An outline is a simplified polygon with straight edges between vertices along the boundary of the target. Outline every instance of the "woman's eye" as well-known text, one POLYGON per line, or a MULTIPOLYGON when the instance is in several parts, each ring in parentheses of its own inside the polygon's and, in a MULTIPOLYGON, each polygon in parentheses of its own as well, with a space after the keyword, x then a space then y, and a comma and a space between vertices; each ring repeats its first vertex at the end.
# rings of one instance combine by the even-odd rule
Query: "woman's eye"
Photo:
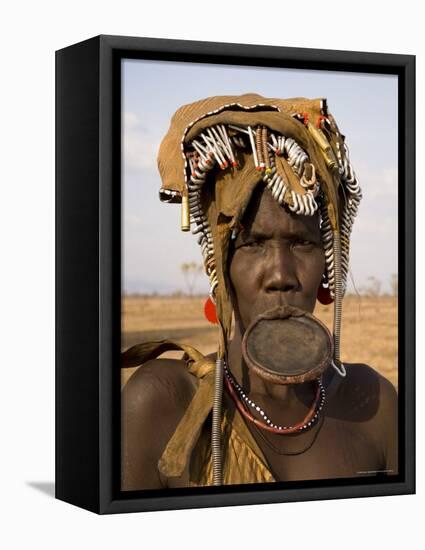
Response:
POLYGON ((242 244, 241 247, 248 249, 252 249, 259 248, 263 247, 264 241, 258 240, 254 240, 256 241, 249 241, 242 244))
POLYGON ((296 246, 306 247, 310 247, 314 246, 314 243, 308 240, 300 239, 296 239, 293 244, 296 246))

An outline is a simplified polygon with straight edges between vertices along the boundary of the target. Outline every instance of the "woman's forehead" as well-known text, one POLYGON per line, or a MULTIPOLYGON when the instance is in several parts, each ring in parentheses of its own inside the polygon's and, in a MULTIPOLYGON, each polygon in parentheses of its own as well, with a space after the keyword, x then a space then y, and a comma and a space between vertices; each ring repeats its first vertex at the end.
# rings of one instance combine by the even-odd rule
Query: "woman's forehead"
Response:
POLYGON ((320 232, 319 215, 317 211, 313 216, 300 215, 291 212, 288 207, 280 205, 273 197, 270 191, 266 188, 258 186, 254 192, 249 204, 242 219, 242 224, 245 232, 253 233, 252 232, 269 234, 279 230, 291 233, 307 233, 316 235, 320 232))

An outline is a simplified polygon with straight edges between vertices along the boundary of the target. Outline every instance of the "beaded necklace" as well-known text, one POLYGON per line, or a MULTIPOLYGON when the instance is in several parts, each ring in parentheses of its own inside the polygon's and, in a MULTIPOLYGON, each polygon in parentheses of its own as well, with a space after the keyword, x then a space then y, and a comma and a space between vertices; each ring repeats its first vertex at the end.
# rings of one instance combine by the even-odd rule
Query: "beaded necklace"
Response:
POLYGON ((272 422, 263 409, 247 396, 241 387, 236 381, 228 367, 226 362, 224 362, 224 369, 226 388, 233 399, 239 411, 249 420, 259 427, 270 432, 281 434, 289 434, 301 432, 310 428, 318 419, 325 402, 325 390, 320 378, 317 379, 317 388, 314 401, 309 411, 303 420, 293 426, 281 426, 272 422), (264 422, 254 417, 247 408, 246 403, 259 413, 266 422, 264 422))

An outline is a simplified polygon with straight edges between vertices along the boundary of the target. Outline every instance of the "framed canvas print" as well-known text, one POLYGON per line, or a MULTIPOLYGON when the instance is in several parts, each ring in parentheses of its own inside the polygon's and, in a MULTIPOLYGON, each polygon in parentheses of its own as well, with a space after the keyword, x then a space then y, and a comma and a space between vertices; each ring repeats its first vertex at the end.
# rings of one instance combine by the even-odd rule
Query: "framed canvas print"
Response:
POLYGON ((100 36, 56 51, 56 497, 98 513, 110 513, 414 493, 414 328, 414 266, 415 56, 109 36, 100 36))

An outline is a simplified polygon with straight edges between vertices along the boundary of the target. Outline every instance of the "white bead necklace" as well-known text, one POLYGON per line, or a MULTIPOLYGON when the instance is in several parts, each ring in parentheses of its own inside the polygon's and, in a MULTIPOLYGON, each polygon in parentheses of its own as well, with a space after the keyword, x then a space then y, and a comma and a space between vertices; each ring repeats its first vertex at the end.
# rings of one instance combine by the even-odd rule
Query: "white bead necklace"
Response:
MULTIPOLYGON (((227 365, 226 361, 224 361, 224 374, 240 396, 242 400, 249 404, 252 408, 258 412, 270 427, 280 430, 292 429, 294 426, 281 426, 273 423, 261 407, 257 405, 254 401, 247 396, 234 377, 227 365)), ((320 397, 317 409, 310 421, 300 427, 299 430, 304 430, 312 426, 318 419, 325 402, 325 390, 320 377, 317 380, 320 390, 320 397)))

